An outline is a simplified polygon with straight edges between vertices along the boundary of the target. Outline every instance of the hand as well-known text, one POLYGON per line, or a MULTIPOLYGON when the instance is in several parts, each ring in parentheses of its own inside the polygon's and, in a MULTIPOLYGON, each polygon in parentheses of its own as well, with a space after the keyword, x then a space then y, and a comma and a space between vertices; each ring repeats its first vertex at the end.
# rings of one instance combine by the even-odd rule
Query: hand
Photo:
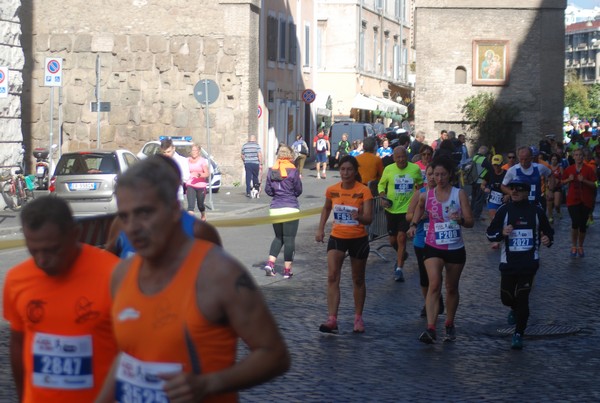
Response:
POLYGON ((324 232, 317 232, 317 234, 315 236, 315 241, 318 242, 323 243, 324 241, 325 236, 324 232))
POLYGON ((550 238, 547 236, 542 234, 541 241, 542 245, 546 246, 550 245, 550 238))
POLYGON ((392 205, 391 201, 385 197, 382 197, 381 200, 381 206, 385 208, 390 208, 392 205))
POLYGON ((482 186, 482 190, 486 193, 490 193, 491 190, 489 189, 491 188, 483 187, 482 186))
POLYGON ((579 182, 583 182, 584 178, 584 176, 580 174, 577 176, 577 179, 579 182))
POLYGON ((572 182, 574 179, 574 175, 570 174, 572 175, 569 175, 568 180, 570 182, 572 182))
POLYGON ((507 203, 510 199, 510 196, 508 195, 504 195, 502 199, 503 201, 503 203, 507 203))
POLYGON ((166 381, 163 389, 169 400, 172 402, 190 403, 200 401, 207 395, 207 386, 206 377, 199 376, 189 373, 178 373, 176 374, 161 374, 160 377, 166 381))
POLYGON ((509 236, 513 230, 514 229, 512 225, 507 225, 509 226, 504 227, 502 233, 505 236, 509 236))
POLYGON ((416 228, 417 227, 411 226, 406 233, 407 237, 412 238, 415 236, 416 228))

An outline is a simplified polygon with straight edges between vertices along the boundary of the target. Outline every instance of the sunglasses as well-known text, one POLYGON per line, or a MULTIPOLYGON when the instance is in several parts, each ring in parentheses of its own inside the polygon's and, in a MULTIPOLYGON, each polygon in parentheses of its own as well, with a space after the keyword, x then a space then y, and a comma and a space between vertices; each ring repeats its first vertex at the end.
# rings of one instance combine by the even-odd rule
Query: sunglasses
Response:
POLYGON ((516 157, 513 155, 508 155, 507 158, 509 159, 513 159, 516 157))
POLYGON ((424 155, 432 155, 432 153, 430 152, 425 152, 420 154, 424 155))
POLYGON ((521 191, 529 191, 529 189, 527 187, 515 185, 511 185, 513 186, 509 186, 509 188, 512 192, 512 190, 521 191))

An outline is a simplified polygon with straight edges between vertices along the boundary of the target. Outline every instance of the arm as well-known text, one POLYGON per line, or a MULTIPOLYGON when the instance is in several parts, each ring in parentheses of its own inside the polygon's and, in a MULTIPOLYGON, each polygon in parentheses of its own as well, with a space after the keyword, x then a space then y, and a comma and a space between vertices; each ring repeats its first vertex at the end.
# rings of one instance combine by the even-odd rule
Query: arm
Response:
POLYGON ((504 237, 503 230, 503 224, 505 219, 506 211, 507 213, 506 205, 502 205, 497 211, 486 231, 487 239, 491 242, 498 242, 502 241, 504 237))
POLYGON ((270 196, 273 197, 275 193, 272 185, 271 176, 271 168, 269 168, 267 172, 267 178, 265 188, 265 193, 270 196))
POLYGON ((460 225, 466 228, 472 228, 474 225, 474 221, 468 197, 465 191, 461 189, 459 193, 460 206, 462 214, 462 220, 458 220, 460 225))
POLYGON ((120 357, 120 352, 115 358, 112 363, 111 368, 107 374, 102 387, 98 395, 95 400, 95 403, 114 403, 115 399, 115 374, 118 362, 120 357))
POLYGON ((258 154, 259 165, 263 165, 263 156, 262 151, 259 147, 258 154))
POLYGON ((299 171, 298 173, 297 169, 294 178, 294 194, 297 198, 298 197, 302 194, 303 190, 303 186, 302 181, 301 182, 299 171))
POLYGON ((360 224, 367 225, 371 224, 372 220, 372 199, 370 199, 363 202, 362 206, 353 218, 357 220, 360 224))
POLYGON ((421 193, 419 192, 414 192, 409 204, 406 215, 406 221, 411 222, 412 222, 413 217, 420 198, 421 193))
POLYGON ((22 401, 23 396, 24 378, 23 348, 24 332, 16 331, 11 329, 10 334, 10 361, 13 378, 18 397, 18 402, 22 401))
POLYGON ((327 197, 324 206, 321 213, 320 220, 317 232, 315 236, 316 242, 323 242, 325 235, 325 225, 328 219, 332 209, 332 200, 327 197))
POLYGON ((196 299, 199 309, 211 323, 227 323, 249 348, 249 354, 231 366, 220 371, 202 375, 190 373, 182 373, 164 376, 166 382, 164 389, 170 401, 200 401, 206 396, 248 388, 267 381, 287 371, 290 365, 290 356, 286 345, 276 323, 252 277, 244 267, 220 248, 214 247, 208 254, 199 273, 196 285, 196 299))
MULTIPOLYGON (((410 225, 409 229, 406 234, 410 238, 414 237, 416 230, 416 226, 417 222, 421 220, 425 212, 425 203, 427 192, 422 192, 424 193, 419 193, 412 217, 410 221, 410 225)), ((413 203, 413 199, 411 199, 411 204, 413 203)))
POLYGON ((541 207, 537 207, 537 213, 539 221, 540 241, 544 246, 549 247, 553 245, 554 230, 550 224, 547 216, 545 212, 541 207))
POLYGON ((110 227, 107 239, 105 246, 105 249, 110 252, 117 256, 121 254, 118 245, 118 240, 121 229, 121 223, 118 217, 115 217, 112 222, 110 227))

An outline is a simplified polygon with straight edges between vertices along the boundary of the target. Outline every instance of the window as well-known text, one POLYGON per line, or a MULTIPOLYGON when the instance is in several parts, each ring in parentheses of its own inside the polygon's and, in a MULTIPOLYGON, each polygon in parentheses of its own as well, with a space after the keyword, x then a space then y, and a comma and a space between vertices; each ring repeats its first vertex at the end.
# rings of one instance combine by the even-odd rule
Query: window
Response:
POLYGON ((466 84, 467 82, 467 75, 466 68, 462 66, 458 66, 455 71, 455 84, 466 84))
POLYGON ((306 66, 310 66, 310 25, 306 24, 308 25, 305 25, 305 30, 304 57, 304 62, 303 66, 308 67, 306 66))
POLYGON ((387 77, 389 72, 388 67, 388 58, 389 38, 389 31, 384 31, 384 54, 382 70, 382 74, 387 77))
POLYGON ((393 80, 395 81, 399 81, 400 63, 400 47, 398 43, 398 36, 394 36, 393 57, 393 80))
POLYGON ((374 27, 373 30, 373 59, 372 72, 377 72, 377 67, 379 64, 378 51, 379 53, 378 44, 378 40, 379 34, 378 27, 374 27))
POLYGON ((290 22, 289 25, 289 49, 288 62, 293 65, 296 65, 297 59, 297 45, 296 28, 296 24, 294 24, 290 22))
POLYGON ((286 44, 287 31, 286 27, 287 21, 280 19, 279 22, 279 47, 278 62, 287 62, 287 42, 286 44))
POLYGON ((394 15, 396 19, 400 19, 401 15, 401 4, 402 0, 395 0, 394 9, 394 15))
POLYGON ((272 16, 267 17, 267 59, 270 61, 277 61, 277 55, 278 47, 277 49, 278 27, 278 19, 272 16))
POLYGON ((317 30, 316 40, 317 44, 316 51, 316 56, 317 68, 323 68, 324 66, 324 56, 323 51, 324 51, 323 47, 325 31, 324 33, 324 27, 320 21, 317 30))
POLYGON ((384 6, 384 0, 375 0, 375 8, 379 11, 383 10, 384 6))
POLYGON ((362 21, 362 25, 359 37, 359 60, 358 62, 359 66, 359 70, 364 70, 365 66, 365 33, 367 25, 366 21, 362 21))

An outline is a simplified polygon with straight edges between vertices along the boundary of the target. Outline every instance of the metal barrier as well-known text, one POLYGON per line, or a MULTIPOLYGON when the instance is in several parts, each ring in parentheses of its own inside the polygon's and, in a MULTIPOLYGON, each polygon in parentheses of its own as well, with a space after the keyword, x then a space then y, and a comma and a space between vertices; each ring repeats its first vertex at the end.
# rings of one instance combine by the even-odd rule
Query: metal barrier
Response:
POLYGON ((103 248, 108 238, 110 227, 115 215, 110 213, 109 215, 105 215, 85 217, 76 217, 76 221, 81 225, 82 229, 80 238, 80 242, 103 248))
MULTIPOLYGON (((373 206, 373 219, 371 223, 368 227, 368 236, 369 242, 375 241, 388 236, 387 229, 387 220, 385 214, 385 209, 382 204, 382 197, 378 196, 372 200, 373 206)), ((388 242, 375 248, 371 247, 371 252, 375 254, 383 260, 387 262, 390 261, 379 251, 385 247, 392 247, 388 242)))

